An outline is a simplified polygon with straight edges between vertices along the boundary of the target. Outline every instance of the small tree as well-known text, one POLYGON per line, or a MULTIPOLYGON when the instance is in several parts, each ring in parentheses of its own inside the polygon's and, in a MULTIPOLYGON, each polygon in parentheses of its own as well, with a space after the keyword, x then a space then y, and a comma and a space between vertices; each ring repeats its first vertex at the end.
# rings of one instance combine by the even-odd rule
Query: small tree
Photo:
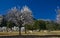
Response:
POLYGON ((52 30, 56 30, 58 25, 53 21, 46 21, 46 26, 47 30, 50 30, 48 31, 52 30))
POLYGON ((38 20, 35 20, 33 26, 33 30, 35 30, 39 29, 39 24, 40 24, 38 20))
POLYGON ((40 30, 46 30, 46 26, 45 21, 41 20, 39 20, 39 24, 40 30))
POLYGON ((10 21, 7 22, 7 33, 9 29, 8 28, 10 28, 12 30, 13 23, 10 21))
POLYGON ((25 24, 24 26, 25 28, 25 33, 28 33, 26 31, 28 30, 32 30, 32 25, 28 24, 25 24))

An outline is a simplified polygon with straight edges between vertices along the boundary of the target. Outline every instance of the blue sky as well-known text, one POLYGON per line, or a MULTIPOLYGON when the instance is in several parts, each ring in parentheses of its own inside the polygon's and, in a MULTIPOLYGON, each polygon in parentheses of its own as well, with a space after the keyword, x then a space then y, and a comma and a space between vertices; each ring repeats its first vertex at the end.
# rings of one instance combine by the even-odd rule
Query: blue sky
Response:
POLYGON ((60 6, 60 0, 0 0, 0 14, 6 14, 6 13, 8 10, 9 9, 15 6, 22 8, 22 6, 26 5, 32 10, 33 14, 33 16, 37 19, 47 19, 56 20, 56 15, 55 8, 56 10, 57 6, 60 6))

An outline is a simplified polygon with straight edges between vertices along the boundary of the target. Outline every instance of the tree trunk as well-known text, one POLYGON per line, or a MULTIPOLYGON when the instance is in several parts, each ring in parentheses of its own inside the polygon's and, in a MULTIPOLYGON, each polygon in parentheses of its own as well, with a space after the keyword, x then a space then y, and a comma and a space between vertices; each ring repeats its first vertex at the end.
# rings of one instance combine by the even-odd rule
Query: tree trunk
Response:
POLYGON ((19 26, 19 35, 21 35, 21 26, 19 26))
POLYGON ((8 26, 7 28, 7 33, 8 31, 8 26))
POLYGON ((26 26, 25 29, 25 35, 27 33, 26 30, 26 26))

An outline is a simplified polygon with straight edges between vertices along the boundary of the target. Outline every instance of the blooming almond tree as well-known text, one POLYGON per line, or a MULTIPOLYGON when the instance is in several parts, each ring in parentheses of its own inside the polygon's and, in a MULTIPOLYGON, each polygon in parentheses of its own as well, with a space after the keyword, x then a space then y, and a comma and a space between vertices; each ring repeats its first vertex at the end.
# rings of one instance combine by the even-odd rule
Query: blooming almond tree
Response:
POLYGON ((22 23, 22 18, 20 10, 19 10, 15 7, 13 8, 10 10, 9 10, 7 15, 6 18, 8 22, 10 21, 14 23, 19 26, 19 33, 21 36, 21 28, 23 21, 22 23))

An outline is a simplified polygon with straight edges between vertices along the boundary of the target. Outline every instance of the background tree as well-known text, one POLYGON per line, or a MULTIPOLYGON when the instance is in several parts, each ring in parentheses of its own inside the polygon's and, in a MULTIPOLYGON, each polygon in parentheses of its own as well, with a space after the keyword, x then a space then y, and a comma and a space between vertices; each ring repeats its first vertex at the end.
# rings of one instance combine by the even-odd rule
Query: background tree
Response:
POLYGON ((1 27, 6 26, 7 26, 7 19, 6 21, 5 17, 4 15, 1 21, 1 26, 0 24, 1 27))
POLYGON ((13 26, 14 26, 12 22, 11 21, 7 21, 7 31, 8 33, 9 27, 11 31, 13 26))
POLYGON ((46 21, 46 26, 47 30, 57 30, 57 24, 53 21, 46 21))
POLYGON ((46 30, 46 26, 45 21, 41 20, 39 20, 40 25, 39 23, 39 25, 40 29, 38 30, 46 30))
POLYGON ((40 28, 39 25, 40 24, 38 20, 35 20, 32 28, 34 29, 32 30, 36 30, 40 28))
POLYGON ((32 30, 32 27, 34 27, 30 24, 25 24, 24 26, 25 28, 25 33, 28 33, 26 31, 31 30, 32 30))

